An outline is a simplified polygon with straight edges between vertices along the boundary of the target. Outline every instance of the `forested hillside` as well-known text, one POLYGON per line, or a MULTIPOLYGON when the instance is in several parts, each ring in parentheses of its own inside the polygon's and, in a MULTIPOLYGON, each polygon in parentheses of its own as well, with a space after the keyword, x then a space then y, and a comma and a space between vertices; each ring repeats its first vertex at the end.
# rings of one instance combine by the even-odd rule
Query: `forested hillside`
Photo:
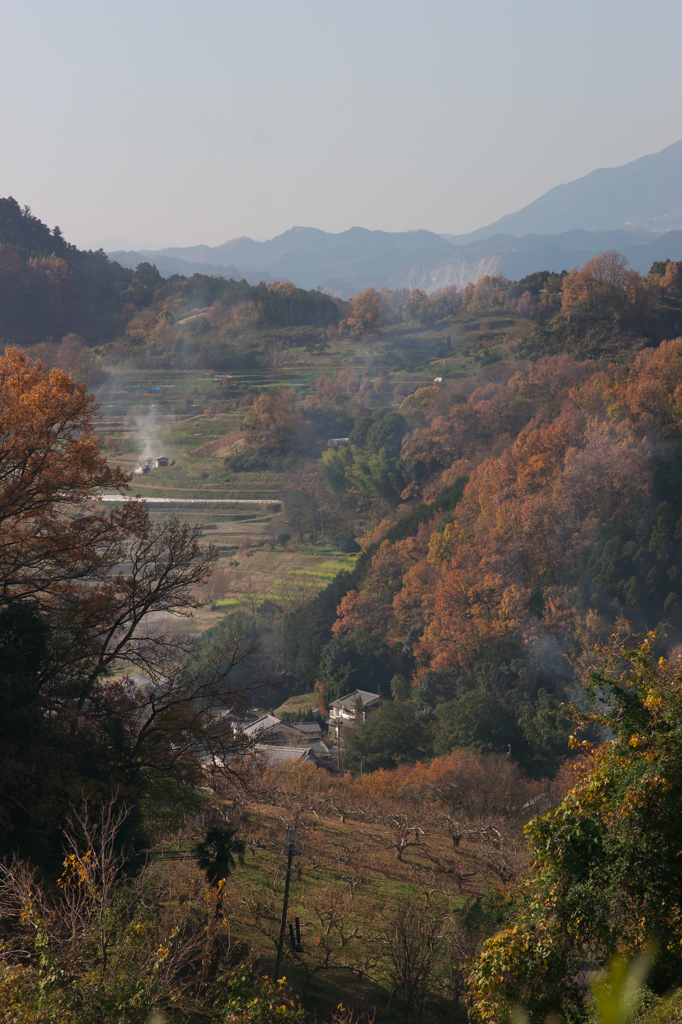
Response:
MULTIPOLYGON (((150 263, 141 263, 134 271, 109 260, 104 252, 85 252, 66 242, 58 226, 51 230, 32 214, 29 207, 22 208, 12 197, 0 200, 0 337, 17 345, 58 340, 73 332, 92 345, 123 335, 131 320, 161 297, 172 296, 171 308, 177 309, 183 301, 206 305, 220 297, 229 306, 250 300, 260 307, 264 323, 326 326, 334 317, 336 310, 332 303, 316 293, 314 299, 326 312, 305 310, 288 301, 278 301, 277 292, 268 300, 267 288, 259 290, 246 284, 230 288, 225 280, 200 278, 198 286, 176 278, 169 285, 150 263)), ((139 337, 140 323, 133 330, 133 337, 139 337)))
POLYGON ((0 908, 6 940, 0 953, 0 1016, 28 1023, 150 1020, 303 1024, 308 1012, 335 1023, 450 1020, 469 1009, 480 1022, 503 1022, 520 1003, 539 1024, 550 1013, 585 1018, 585 963, 600 970, 616 950, 630 958, 653 936, 659 941, 646 1004, 672 1023, 676 1007, 658 998, 682 983, 679 801, 682 581, 682 266, 665 260, 642 277, 611 251, 566 274, 539 273, 517 282, 500 277, 435 292, 367 289, 346 302, 284 282, 256 285, 199 275, 162 280, 152 265, 125 272, 100 254, 80 253, 11 200, 1 201, 4 358, 0 362, 0 743, 0 908), (357 690, 380 700, 367 716, 360 694, 341 729, 328 728, 330 703, 357 690), (272 751, 248 722, 289 727, 294 739, 272 751), (280 917, 285 876, 302 937, 280 917), (283 823, 298 829, 298 844, 285 875, 283 823))
POLYGON ((65 240, 57 226, 52 231, 32 214, 29 207, 21 208, 12 197, 0 200, 0 336, 14 343, 34 343, 76 332, 92 342, 114 336, 121 330, 142 298, 139 287, 133 285, 133 274, 107 259, 104 253, 82 252, 65 240))
POLYGON ((539 771, 551 771, 566 755, 562 706, 568 692, 575 697, 583 664, 593 643, 617 631, 658 630, 666 649, 679 643, 681 596, 678 567, 682 508, 679 392, 682 341, 653 342, 679 315, 677 266, 657 267, 647 280, 630 273, 612 256, 560 280, 540 277, 515 300, 501 282, 477 286, 469 294, 469 309, 478 301, 502 309, 526 303, 530 314, 512 360, 456 381, 431 384, 404 398, 397 411, 378 410, 356 423, 348 446, 321 456, 327 485, 337 495, 378 493, 396 509, 367 534, 353 578, 339 580, 287 624, 291 674, 313 685, 322 672, 327 700, 364 682, 410 699, 431 721, 433 750, 440 754, 460 744, 486 744, 503 751, 510 742, 518 758, 539 771), (537 353, 535 360, 518 359, 520 352, 537 353), (598 279, 610 265, 611 280, 598 279))

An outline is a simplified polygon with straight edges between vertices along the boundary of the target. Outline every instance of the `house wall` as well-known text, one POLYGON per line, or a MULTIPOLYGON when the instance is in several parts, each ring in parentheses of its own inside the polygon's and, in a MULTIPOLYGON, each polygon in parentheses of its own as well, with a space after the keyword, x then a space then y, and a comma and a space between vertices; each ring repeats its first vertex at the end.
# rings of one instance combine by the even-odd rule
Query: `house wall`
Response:
MULTIPOLYGON (((358 721, 358 713, 354 710, 350 710, 343 708, 332 708, 329 713, 330 717, 330 722, 334 722, 340 719, 342 721, 358 721)), ((379 710, 378 706, 363 710, 361 713, 361 721, 366 721, 368 716, 379 710)))

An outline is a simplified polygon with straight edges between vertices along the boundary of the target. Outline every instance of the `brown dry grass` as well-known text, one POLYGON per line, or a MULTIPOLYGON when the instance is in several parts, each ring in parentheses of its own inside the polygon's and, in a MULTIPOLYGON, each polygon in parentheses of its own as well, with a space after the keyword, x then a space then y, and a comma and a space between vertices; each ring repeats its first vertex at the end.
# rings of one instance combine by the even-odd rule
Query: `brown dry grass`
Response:
POLYGON ((427 1018, 452 1017, 467 957, 473 954, 486 932, 468 919, 483 898, 507 890, 521 875, 527 864, 522 828, 531 811, 523 805, 542 794, 546 806, 560 798, 564 783, 555 791, 510 769, 504 758, 471 753, 434 765, 374 774, 361 780, 333 779, 326 772, 307 767, 278 771, 246 771, 243 789, 215 781, 214 813, 237 828, 247 845, 246 861, 229 880, 224 904, 232 938, 245 940, 265 971, 272 970, 281 915, 286 862, 283 851, 287 826, 296 827, 300 855, 294 858, 288 916, 300 918, 304 951, 294 956, 286 942, 283 974, 309 998, 309 1007, 327 1015, 339 1001, 381 1021, 391 1019, 391 986, 386 969, 386 927, 410 906, 418 914, 438 921, 440 958, 427 1018), (453 776, 467 792, 466 807, 440 796, 428 779, 453 776), (411 770, 409 790, 404 783, 411 770))

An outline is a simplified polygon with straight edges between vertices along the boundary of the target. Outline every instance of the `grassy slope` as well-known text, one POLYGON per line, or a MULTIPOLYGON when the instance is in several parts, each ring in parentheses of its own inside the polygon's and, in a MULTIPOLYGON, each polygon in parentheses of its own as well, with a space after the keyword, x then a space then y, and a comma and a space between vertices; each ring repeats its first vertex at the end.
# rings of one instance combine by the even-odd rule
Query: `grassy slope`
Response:
POLYGON ((298 714, 307 712, 308 710, 317 711, 317 695, 314 691, 310 693, 302 694, 291 696, 279 707, 273 712, 277 717, 283 713, 294 713, 298 714))
MULTIPOLYGON (((282 904, 285 862, 283 851, 287 822, 298 817, 298 845, 304 854, 294 860, 288 916, 300 918, 304 951, 301 957, 311 971, 321 962, 325 932, 331 936, 332 962, 369 967, 363 978, 345 969, 319 971, 308 985, 308 1009, 328 1014, 341 1002, 375 1015, 378 1022, 394 1019, 389 1004, 390 984, 381 965, 376 963, 381 950, 381 928, 405 899, 446 917, 452 927, 465 934, 468 925, 468 941, 475 943, 481 915, 479 908, 481 896, 499 887, 503 851, 487 848, 484 868, 480 838, 465 838, 454 848, 449 837, 428 824, 428 814, 406 805, 406 819, 422 825, 418 846, 408 847, 399 860, 393 847, 397 833, 389 813, 384 821, 367 822, 301 810, 302 802, 294 794, 275 803, 253 803, 238 828, 247 843, 246 859, 226 884, 225 910, 233 939, 244 939, 267 973, 272 972, 282 904), (339 950, 338 924, 349 939, 346 949, 339 950), (448 867, 437 872, 429 855, 448 867)), ((304 987, 305 971, 295 961, 286 945, 283 972, 299 991, 304 987)), ((439 1020, 445 1007, 435 998, 427 1009, 427 1018, 439 1020)), ((508 863, 513 854, 510 845, 504 852, 508 863)), ((519 869, 523 858, 517 856, 519 869)))

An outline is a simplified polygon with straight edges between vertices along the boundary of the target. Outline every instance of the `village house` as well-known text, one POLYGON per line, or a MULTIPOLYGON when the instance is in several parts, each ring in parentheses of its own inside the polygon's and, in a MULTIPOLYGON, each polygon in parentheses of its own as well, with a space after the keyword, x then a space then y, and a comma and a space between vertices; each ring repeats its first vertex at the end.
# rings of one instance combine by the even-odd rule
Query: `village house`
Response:
POLYGON ((311 722, 304 722, 298 723, 293 726, 302 739, 309 742, 322 740, 322 729, 320 723, 316 721, 311 722))
MULTIPOLYGON (((312 746, 306 747, 281 746, 265 744, 255 744, 251 749, 252 753, 260 759, 264 760, 269 767, 277 768, 287 764, 305 764, 325 771, 332 776, 346 775, 349 773, 334 766, 330 758, 321 757, 319 752, 315 750, 312 746)), ((324 748, 329 755, 328 748, 321 744, 324 748)))
POLYGON ((211 710, 212 717, 216 720, 221 720, 230 726, 234 735, 242 731, 262 717, 262 712, 256 712, 252 710, 241 710, 220 708, 211 710))
POLYGON ((355 691, 334 701, 329 704, 329 717, 330 727, 349 722, 366 721, 369 716, 380 708, 382 704, 382 698, 381 694, 356 689, 355 691))
POLYGON ((275 745, 291 745, 296 738, 297 734, 294 728, 270 714, 264 714, 251 723, 245 726, 242 731, 251 740, 257 740, 260 744, 275 745))
POLYGON ((289 724, 283 722, 270 714, 264 714, 249 724, 242 728, 244 735, 259 745, 287 747, 301 747, 305 745, 311 749, 319 756, 324 758, 330 756, 330 752, 322 740, 322 731, 318 722, 289 724))

